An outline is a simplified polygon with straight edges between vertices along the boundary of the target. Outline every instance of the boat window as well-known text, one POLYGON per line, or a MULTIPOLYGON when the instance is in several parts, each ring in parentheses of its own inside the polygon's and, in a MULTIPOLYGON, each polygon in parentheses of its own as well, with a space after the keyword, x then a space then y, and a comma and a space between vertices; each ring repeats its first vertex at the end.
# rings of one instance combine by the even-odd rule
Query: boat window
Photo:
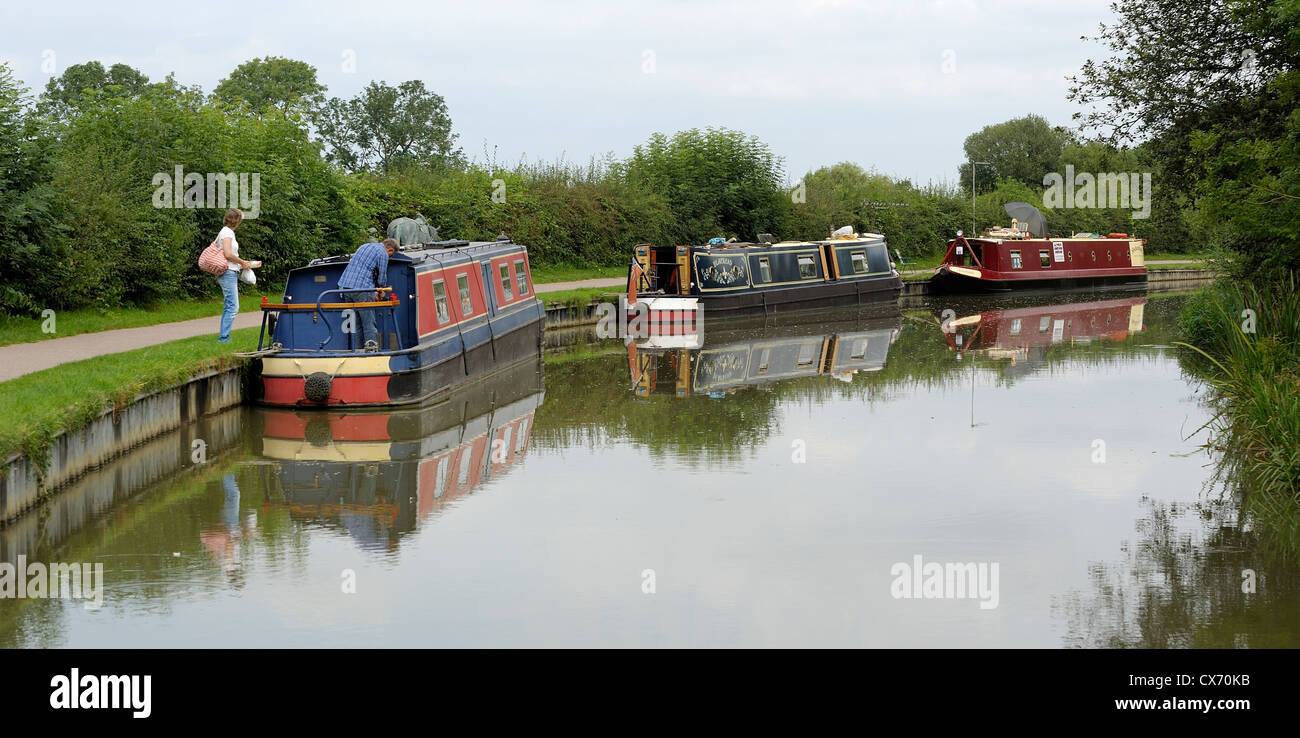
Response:
POLYGON ((851 256, 853 271, 856 274, 866 273, 868 270, 865 252, 853 252, 851 256))
POLYGON ((810 343, 805 343, 800 346, 797 365, 802 366, 812 365, 814 358, 814 344, 810 343))
POLYGON ((462 316, 466 317, 472 315, 474 311, 470 293, 467 274, 461 274, 457 276, 457 285, 462 313, 462 316))
POLYGON ((1020 335, 1022 324, 1021 319, 1017 318, 1012 320, 1010 328, 1010 335, 1016 336, 1020 335))
POLYGON ((816 277, 816 270, 815 263, 812 257, 808 256, 799 256, 798 259, 800 278, 804 279, 816 277))
POLYGON ((770 362, 770 348, 765 348, 761 350, 757 371, 760 373, 765 373, 769 370, 770 362))
POLYGON ((437 318, 439 323, 444 324, 450 321, 445 285, 441 279, 433 283, 433 293, 437 318))
POLYGON ((867 350, 868 340, 869 339, 863 338, 853 340, 852 348, 850 358, 855 359, 864 359, 867 350))
POLYGON ((501 264, 499 270, 504 299, 507 302, 513 299, 513 295, 508 264, 501 264))
POLYGON ((1040 268, 1051 268, 1051 257, 1048 250, 1040 250, 1040 268))
POLYGON ((464 448, 461 452, 458 477, 458 487, 462 487, 468 483, 469 477, 472 453, 470 448, 464 448))
POLYGON ((520 421, 515 448, 516 453, 521 452, 524 448, 527 436, 527 431, 529 423, 529 419, 526 417, 520 421))
POLYGON ((446 486, 447 460, 444 456, 438 463, 435 474, 434 497, 439 499, 443 496, 446 486))
POLYGON ((1021 252, 1018 250, 1012 250, 1010 253, 1012 268, 1014 269, 1018 269, 1022 268, 1021 252))
POLYGON ((772 280, 769 259, 766 257, 761 257, 758 261, 759 265, 760 281, 763 282, 771 282, 772 280))
POLYGON ((1043 316, 1040 318, 1039 331, 1041 333, 1047 331, 1051 324, 1051 320, 1050 316, 1043 316))
POLYGON ((496 463, 503 463, 507 460, 511 444, 513 427, 507 426, 503 429, 500 448, 493 448, 493 461, 496 463))
POLYGON ((514 265, 519 296, 524 296, 528 294, 527 276, 525 270, 523 260, 515 260, 514 265))

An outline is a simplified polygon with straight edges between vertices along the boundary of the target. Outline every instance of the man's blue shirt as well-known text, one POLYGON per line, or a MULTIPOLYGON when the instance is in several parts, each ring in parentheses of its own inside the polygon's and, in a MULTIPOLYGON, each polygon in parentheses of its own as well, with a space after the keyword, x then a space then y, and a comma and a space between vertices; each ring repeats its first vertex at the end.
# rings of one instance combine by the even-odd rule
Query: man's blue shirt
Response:
POLYGON ((339 289, 368 289, 387 286, 388 254, 383 245, 375 241, 361 245, 351 259, 340 277, 338 284, 339 289))

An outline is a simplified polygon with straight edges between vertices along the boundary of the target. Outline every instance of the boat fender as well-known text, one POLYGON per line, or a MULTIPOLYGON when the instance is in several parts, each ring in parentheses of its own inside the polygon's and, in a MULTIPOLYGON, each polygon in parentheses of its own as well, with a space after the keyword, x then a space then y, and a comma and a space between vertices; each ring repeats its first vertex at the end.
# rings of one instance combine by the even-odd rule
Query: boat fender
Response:
POLYGON ((308 401, 321 403, 326 402, 330 396, 332 382, 332 378, 327 374, 323 372, 315 372, 305 378, 304 387, 304 396, 308 401))

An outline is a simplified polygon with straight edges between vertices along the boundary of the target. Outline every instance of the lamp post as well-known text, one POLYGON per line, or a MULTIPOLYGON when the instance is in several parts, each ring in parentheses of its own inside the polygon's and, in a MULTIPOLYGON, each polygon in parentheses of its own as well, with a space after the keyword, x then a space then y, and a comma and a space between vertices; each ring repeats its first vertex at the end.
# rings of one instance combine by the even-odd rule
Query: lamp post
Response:
POLYGON ((975 173, 977 165, 981 164, 992 167, 993 165, 987 162, 979 162, 971 161, 972 193, 972 234, 978 234, 976 222, 975 197, 975 173))

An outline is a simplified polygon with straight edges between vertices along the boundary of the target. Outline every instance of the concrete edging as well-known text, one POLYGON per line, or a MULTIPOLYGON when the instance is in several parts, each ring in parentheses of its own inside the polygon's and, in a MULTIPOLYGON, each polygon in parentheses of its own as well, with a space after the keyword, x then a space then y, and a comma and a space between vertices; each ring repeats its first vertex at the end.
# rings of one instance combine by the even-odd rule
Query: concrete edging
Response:
POLYGON ((0 468, 0 523, 7 523, 38 504, 51 493, 74 481, 87 472, 116 458, 131 449, 203 416, 241 404, 244 396, 245 364, 237 364, 226 369, 206 371, 172 387, 139 395, 123 409, 110 408, 82 429, 55 434, 48 452, 44 474, 34 460, 19 452, 10 455, 0 468))

